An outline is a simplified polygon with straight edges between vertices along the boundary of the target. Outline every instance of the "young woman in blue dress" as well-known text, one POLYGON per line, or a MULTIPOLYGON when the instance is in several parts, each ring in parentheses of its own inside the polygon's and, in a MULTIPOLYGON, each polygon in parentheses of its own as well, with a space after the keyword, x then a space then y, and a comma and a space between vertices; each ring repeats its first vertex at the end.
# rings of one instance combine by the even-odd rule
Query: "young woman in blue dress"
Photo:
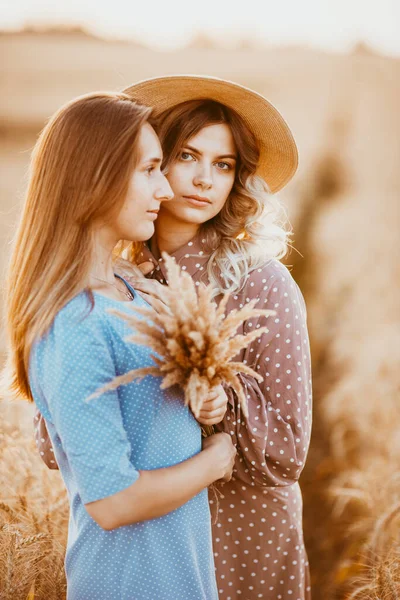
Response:
MULTIPOLYGON (((218 595, 215 578, 207 488, 214 481, 231 477, 235 454, 229 433, 220 433, 202 442, 199 424, 185 405, 179 390, 161 392, 159 379, 148 377, 138 384, 129 384, 87 402, 87 398, 102 385, 128 370, 152 364, 149 349, 126 342, 127 328, 124 321, 106 311, 112 307, 124 311, 146 303, 124 279, 113 272, 113 253, 120 240, 143 242, 154 234, 154 225, 161 203, 171 200, 172 190, 160 169, 162 153, 159 141, 148 121, 151 112, 122 93, 96 93, 76 99, 59 110, 45 127, 34 150, 27 196, 15 241, 7 283, 7 320, 9 352, 5 375, 13 392, 36 403, 45 420, 57 462, 68 491, 70 513, 66 568, 69 600, 151 600, 216 600, 218 595)), ((214 422, 222 420, 226 406, 210 402, 210 420, 214 422)))

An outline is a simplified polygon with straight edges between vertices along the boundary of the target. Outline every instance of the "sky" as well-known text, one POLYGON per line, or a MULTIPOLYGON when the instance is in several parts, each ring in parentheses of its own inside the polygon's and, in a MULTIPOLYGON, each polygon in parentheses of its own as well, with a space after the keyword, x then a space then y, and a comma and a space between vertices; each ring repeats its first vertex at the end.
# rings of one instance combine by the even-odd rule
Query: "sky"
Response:
POLYGON ((400 0, 185 0, 0 0, 0 29, 14 29, 28 25, 80 25, 97 34, 113 37, 133 38, 150 46, 162 49, 171 49, 184 46, 201 31, 228 47, 232 42, 245 38, 272 44, 304 44, 334 51, 346 51, 359 41, 365 42, 381 53, 400 56, 400 0))

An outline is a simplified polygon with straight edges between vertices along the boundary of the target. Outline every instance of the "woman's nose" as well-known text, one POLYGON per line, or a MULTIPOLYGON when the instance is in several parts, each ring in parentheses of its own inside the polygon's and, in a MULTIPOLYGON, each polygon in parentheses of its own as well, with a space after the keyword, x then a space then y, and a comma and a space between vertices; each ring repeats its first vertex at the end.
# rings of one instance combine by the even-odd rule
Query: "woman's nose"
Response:
POLYGON ((212 187, 212 182, 211 169, 205 166, 204 166, 198 170, 195 175, 194 178, 193 182, 195 186, 199 186, 205 189, 208 189, 212 187))
POLYGON ((162 182, 158 191, 156 195, 157 197, 160 201, 164 201, 171 200, 174 196, 173 190, 172 189, 166 177, 162 173, 161 178, 162 176, 162 182))

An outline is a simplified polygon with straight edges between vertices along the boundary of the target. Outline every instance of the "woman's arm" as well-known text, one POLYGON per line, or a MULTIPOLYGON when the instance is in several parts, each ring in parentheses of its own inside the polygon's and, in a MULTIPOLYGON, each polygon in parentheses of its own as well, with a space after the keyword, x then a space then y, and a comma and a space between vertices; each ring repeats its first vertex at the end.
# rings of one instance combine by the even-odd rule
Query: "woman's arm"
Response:
MULTIPOLYGON (((203 452, 184 462, 172 467, 150 471, 139 471, 140 477, 134 484, 112 496, 90 503, 86 504, 86 509, 91 517, 104 529, 109 530, 125 525, 162 516, 178 508, 216 480, 229 480, 233 469, 236 451, 228 434, 220 433, 203 440, 203 452)), ((41 457, 49 469, 58 469, 44 419, 37 409, 34 420, 36 431, 41 437, 37 439, 41 457)))
POLYGON ((239 476, 263 486, 287 486, 297 481, 304 466, 310 440, 312 407, 311 362, 306 320, 306 310, 302 294, 285 266, 274 263, 261 271, 253 272, 243 293, 244 298, 260 297, 257 308, 274 309, 277 315, 266 318, 251 319, 246 325, 245 331, 251 331, 258 327, 268 326, 269 331, 252 342, 245 352, 244 361, 264 378, 261 384, 245 373, 239 376, 248 400, 249 416, 247 420, 242 416, 234 390, 227 388, 229 399, 228 410, 223 422, 215 428, 230 433, 239 451, 237 460, 244 465, 239 476))
MULTIPOLYGON (((203 425, 211 426, 221 422, 226 412, 228 397, 225 390, 220 385, 211 390, 208 397, 204 403, 198 417, 198 422, 203 425)), ((54 470, 58 470, 58 466, 50 438, 47 429, 45 419, 37 408, 34 417, 34 423, 35 441, 41 458, 48 468, 54 470)))
POLYGON ((98 501, 86 504, 86 508, 91 517, 104 529, 109 530, 122 526, 160 517, 180 507, 205 488, 215 481, 220 479, 226 481, 230 479, 234 463, 236 452, 228 434, 220 433, 204 440, 203 451, 191 458, 175 466, 151 471, 140 471, 140 477, 134 484, 116 494, 98 501))
POLYGON ((115 377, 115 366, 106 323, 94 315, 89 315, 83 322, 58 319, 49 335, 40 342, 40 348, 36 350, 30 369, 33 395, 41 412, 53 425, 61 441, 62 447, 81 499, 91 516, 102 527, 109 529, 163 515, 179 507, 218 478, 229 479, 233 466, 235 451, 229 435, 223 434, 205 442, 203 451, 178 465, 152 471, 138 471, 131 461, 131 446, 124 427, 117 390, 107 392, 97 398, 87 401, 90 395, 115 377))

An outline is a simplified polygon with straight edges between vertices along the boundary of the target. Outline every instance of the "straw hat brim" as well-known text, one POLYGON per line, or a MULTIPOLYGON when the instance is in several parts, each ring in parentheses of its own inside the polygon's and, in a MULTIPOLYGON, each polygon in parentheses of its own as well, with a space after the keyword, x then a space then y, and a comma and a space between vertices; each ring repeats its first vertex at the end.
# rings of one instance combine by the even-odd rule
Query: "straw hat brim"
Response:
POLYGON ((260 156, 257 172, 266 182, 271 192, 276 192, 283 188, 293 177, 298 165, 298 152, 293 136, 286 122, 276 108, 265 98, 256 92, 238 84, 225 80, 213 77, 189 75, 176 75, 172 76, 157 77, 141 81, 127 88, 123 92, 142 104, 153 108, 153 115, 157 116, 167 109, 189 100, 200 99, 209 99, 214 100, 233 109, 240 115, 252 132, 259 144, 260 156))

